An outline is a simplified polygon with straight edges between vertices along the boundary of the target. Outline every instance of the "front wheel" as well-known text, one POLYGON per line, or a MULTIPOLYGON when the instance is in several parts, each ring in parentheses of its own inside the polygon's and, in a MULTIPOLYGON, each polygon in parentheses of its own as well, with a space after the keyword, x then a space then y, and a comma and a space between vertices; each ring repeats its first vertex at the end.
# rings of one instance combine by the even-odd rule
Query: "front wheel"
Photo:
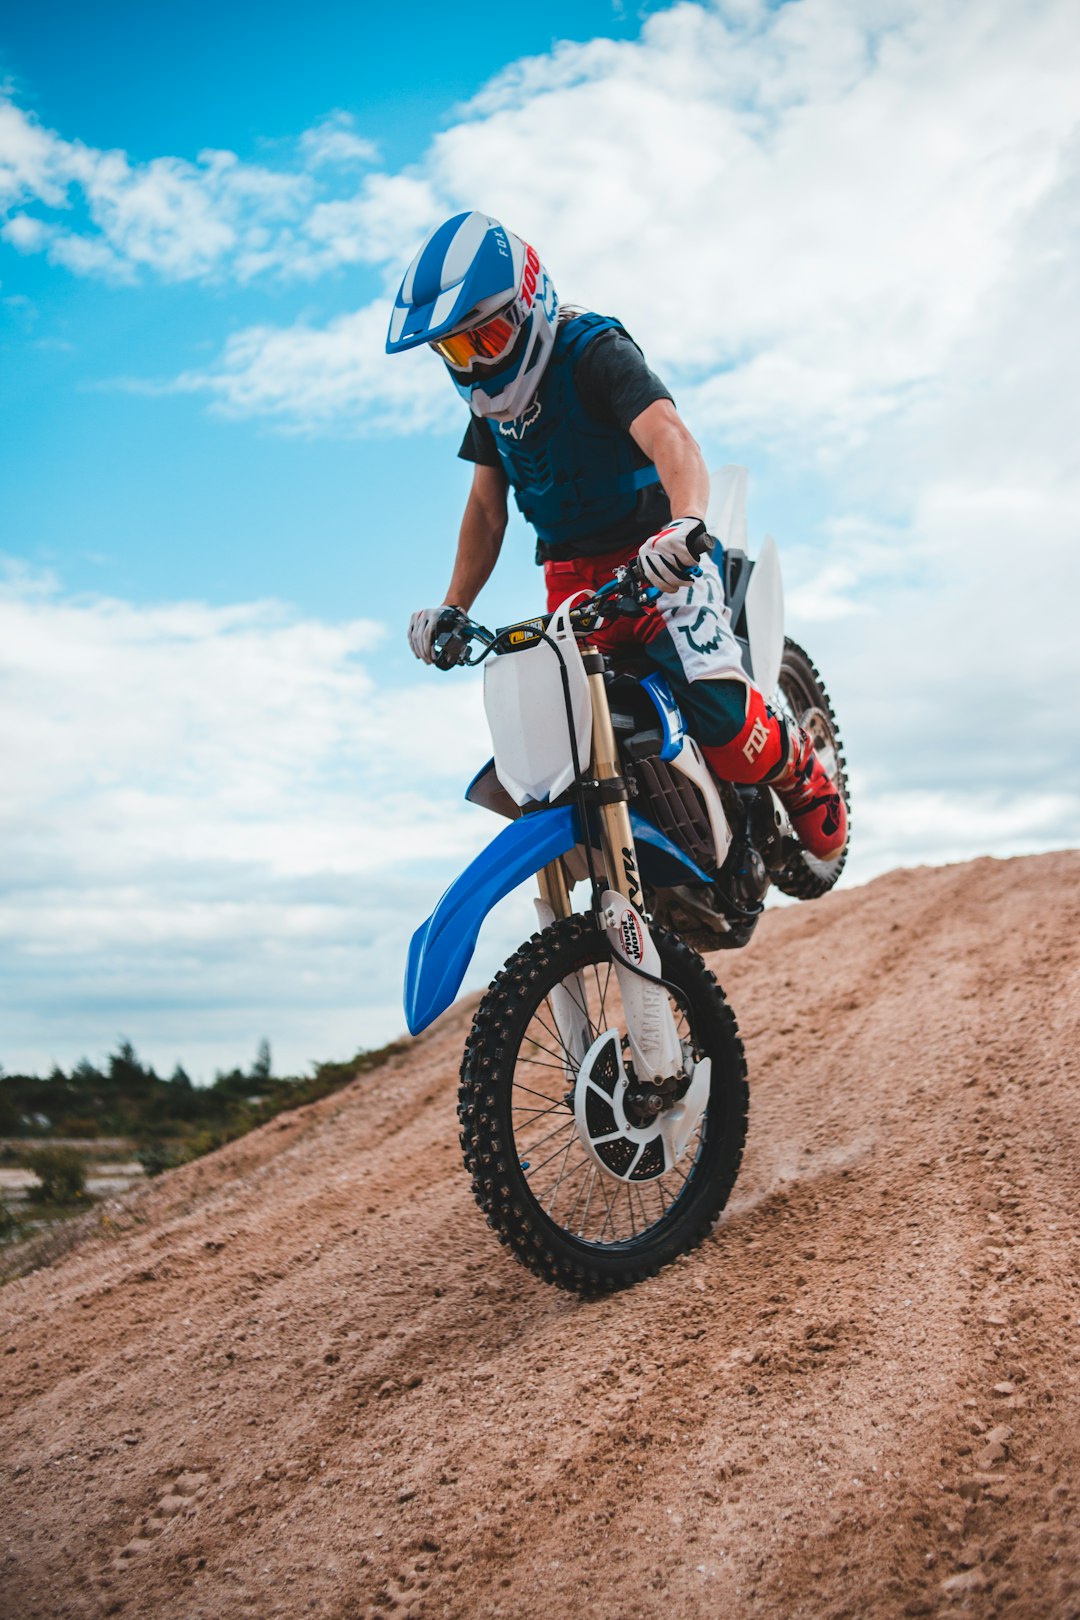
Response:
POLYGON ((561 1040, 551 992, 564 984, 585 1013, 590 1043, 608 1028, 624 1029, 621 999, 608 943, 590 915, 574 915, 533 936, 507 963, 478 1007, 463 1060, 459 1098, 461 1141, 475 1196, 490 1225, 525 1265, 546 1281, 588 1295, 633 1285, 700 1244, 725 1206, 738 1173, 745 1140, 748 1103, 745 1060, 734 1017, 718 984, 699 956, 673 934, 652 930, 685 1052, 712 1060, 709 1101, 683 1157, 662 1176, 641 1183, 605 1174, 583 1147, 573 1110, 578 1065, 561 1040))
MULTIPOLYGON (((795 722, 808 733, 827 774, 843 797, 850 830, 851 810, 842 740, 829 697, 819 673, 806 652, 790 638, 785 639, 778 684, 770 705, 776 713, 795 722)), ((836 884, 845 866, 849 845, 839 855, 829 860, 820 859, 800 847, 772 880, 783 893, 799 899, 813 899, 824 895, 836 884)))

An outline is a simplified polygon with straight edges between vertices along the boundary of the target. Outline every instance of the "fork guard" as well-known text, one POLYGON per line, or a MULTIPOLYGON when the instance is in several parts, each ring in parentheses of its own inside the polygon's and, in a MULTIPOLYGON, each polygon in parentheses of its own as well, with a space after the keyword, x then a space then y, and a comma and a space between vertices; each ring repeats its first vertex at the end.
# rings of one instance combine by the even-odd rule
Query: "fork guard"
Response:
MULTIPOLYGON (((427 920, 417 929, 411 940, 405 979, 404 1006, 409 1031, 417 1036, 454 1002, 472 957, 481 925, 492 908, 522 882, 581 842, 577 813, 571 805, 535 812, 510 822, 449 886, 427 920)), ((650 864, 663 863, 663 882, 711 882, 707 875, 648 820, 631 811, 631 821, 644 880, 651 881, 650 864)))

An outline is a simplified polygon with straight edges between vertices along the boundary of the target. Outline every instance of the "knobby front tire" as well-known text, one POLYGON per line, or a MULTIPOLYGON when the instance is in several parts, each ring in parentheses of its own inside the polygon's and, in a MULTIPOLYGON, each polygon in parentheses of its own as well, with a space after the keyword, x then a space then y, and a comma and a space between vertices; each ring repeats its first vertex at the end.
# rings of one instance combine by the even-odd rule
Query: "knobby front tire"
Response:
POLYGON ((526 942, 498 974, 477 1010, 463 1057, 459 1098, 461 1142, 475 1197, 497 1235, 531 1271, 547 1282, 587 1295, 631 1286, 700 1244, 726 1205, 739 1170, 747 1128, 748 1094, 745 1059, 734 1016, 715 978, 698 955, 672 933, 653 929, 663 976, 679 993, 672 1000, 681 1038, 712 1060, 710 1099, 695 1137, 680 1163, 655 1182, 627 1184, 600 1171, 579 1141, 573 1110, 575 1067, 562 1046, 549 993, 566 980, 584 986, 591 1041, 612 1024, 625 1031, 609 945, 589 914, 558 921, 526 942))

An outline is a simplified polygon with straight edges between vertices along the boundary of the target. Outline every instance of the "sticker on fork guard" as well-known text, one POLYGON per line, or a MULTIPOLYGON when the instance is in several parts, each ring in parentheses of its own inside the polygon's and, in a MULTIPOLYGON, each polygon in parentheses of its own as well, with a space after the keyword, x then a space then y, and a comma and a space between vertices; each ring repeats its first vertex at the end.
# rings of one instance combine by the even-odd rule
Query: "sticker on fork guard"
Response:
POLYGON ((643 943, 640 924, 634 912, 628 909, 623 911, 620 921, 620 930, 623 952, 627 960, 639 965, 643 955, 643 943))

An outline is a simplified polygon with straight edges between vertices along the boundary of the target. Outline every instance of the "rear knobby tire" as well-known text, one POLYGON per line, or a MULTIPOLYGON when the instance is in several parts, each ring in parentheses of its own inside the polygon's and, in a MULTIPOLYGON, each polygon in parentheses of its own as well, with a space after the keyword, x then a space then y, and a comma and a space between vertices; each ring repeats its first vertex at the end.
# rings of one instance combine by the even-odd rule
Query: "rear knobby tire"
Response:
POLYGON ((679 993, 673 1002, 682 1037, 692 1041, 696 1055, 712 1058, 710 1098, 695 1142, 681 1162, 660 1181, 632 1188, 594 1169, 577 1138, 572 1109, 573 1086, 560 1061, 550 1062, 551 990, 580 970, 587 978, 591 1039, 615 1021, 607 1004, 611 957, 608 943, 590 915, 579 914, 557 922, 525 943, 498 974, 476 1012, 463 1060, 459 1098, 461 1142, 476 1199, 498 1237, 538 1278, 588 1296, 634 1285, 701 1243, 725 1206, 737 1176, 746 1136, 748 1101, 745 1059, 734 1016, 715 978, 698 955, 673 934, 653 929, 663 976, 679 993), (560 1175, 570 1184, 578 1177, 576 1214, 568 1216, 570 1193, 554 1192, 548 1213, 546 1191, 537 1181, 537 1157, 550 1153, 552 1141, 560 1175), (590 1185, 600 1199, 610 1199, 618 1211, 597 1235, 598 1202, 591 1217, 583 1194, 590 1185))
MULTIPOLYGON (((790 638, 785 639, 777 692, 772 705, 777 712, 793 719, 812 736, 817 752, 842 795, 847 813, 850 840, 851 809, 843 746, 832 705, 818 670, 804 650, 790 638)), ((809 900, 823 896, 837 883, 846 863, 849 845, 833 860, 822 860, 801 849, 797 850, 773 881, 782 892, 797 899, 809 900)))

